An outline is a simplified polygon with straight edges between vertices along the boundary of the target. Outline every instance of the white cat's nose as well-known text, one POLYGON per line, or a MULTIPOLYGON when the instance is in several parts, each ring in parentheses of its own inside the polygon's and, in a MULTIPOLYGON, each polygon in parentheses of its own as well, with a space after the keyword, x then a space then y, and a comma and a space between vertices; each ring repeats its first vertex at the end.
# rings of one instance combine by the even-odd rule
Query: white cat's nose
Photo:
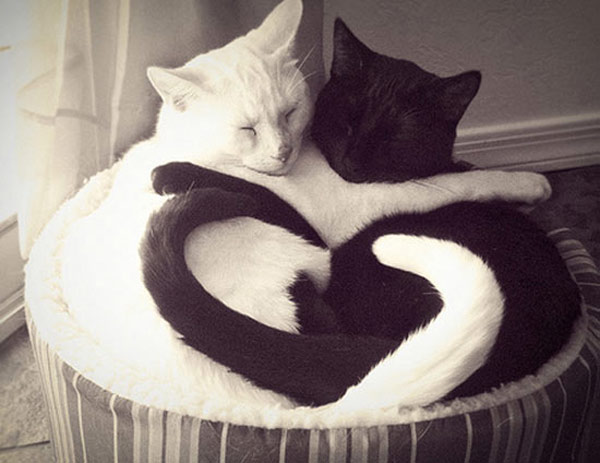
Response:
POLYGON ((279 149, 276 155, 272 157, 286 163, 287 161, 290 157, 292 153, 293 149, 291 146, 287 145, 282 145, 279 149))

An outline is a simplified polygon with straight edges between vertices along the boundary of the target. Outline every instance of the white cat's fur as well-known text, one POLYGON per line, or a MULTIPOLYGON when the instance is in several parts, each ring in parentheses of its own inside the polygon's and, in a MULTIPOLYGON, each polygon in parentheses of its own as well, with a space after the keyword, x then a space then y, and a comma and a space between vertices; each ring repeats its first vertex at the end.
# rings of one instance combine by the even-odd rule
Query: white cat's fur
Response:
POLYGON ((280 228, 252 218, 237 218, 222 222, 214 222, 195 229, 188 237, 185 248, 186 261, 194 276, 213 294, 228 305, 272 327, 291 332, 299 332, 299 327, 295 314, 296 306, 290 299, 285 289, 293 283, 298 269, 303 269, 321 292, 325 290, 329 281, 330 267, 330 256, 328 251, 310 244, 303 239, 280 228), (212 252, 208 249, 218 249, 212 252))
MULTIPOLYGON (((169 198, 153 193, 150 177, 153 167, 173 161, 188 161, 264 185, 295 206, 332 248, 340 244, 373 220, 390 213, 431 210, 456 201, 500 198, 528 202, 544 200, 551 192, 545 179, 538 174, 478 171, 436 176, 423 181, 398 184, 349 184, 334 173, 314 146, 301 140, 312 111, 307 86, 290 53, 301 16, 301 0, 285 0, 254 30, 222 48, 200 56, 176 70, 150 68, 147 74, 164 101, 153 137, 132 147, 122 161, 111 192, 97 210, 73 224, 64 243, 62 263, 62 290, 70 311, 100 346, 166 386, 170 397, 158 396, 153 404, 186 413, 198 413, 208 398, 214 406, 294 406, 293 402, 273 392, 261 390, 185 345, 160 314, 144 286, 138 249, 149 216, 169 198)), ((493 343, 502 306, 495 278, 476 256, 449 243, 395 236, 380 239, 374 251, 383 264, 414 270, 430 279, 441 291, 448 314, 462 317, 461 323, 442 315, 390 356, 366 376, 364 393, 356 386, 333 407, 339 410, 425 403, 439 395, 480 365, 493 343), (460 272, 466 292, 460 293, 443 281, 460 272), (459 257, 436 272, 440 255, 459 257), (481 317, 485 317, 488 331, 475 336, 481 317), (430 371, 444 360, 434 382, 430 371), (461 377, 451 372, 462 365, 461 377), (423 257, 422 250, 437 257, 423 257), (442 355, 432 349, 446 349, 442 355), (387 374, 383 385, 379 375, 387 374)), ((186 240, 186 262, 207 290, 234 309, 252 316, 264 323, 294 332, 297 328, 294 310, 285 290, 298 271, 306 271, 322 289, 328 284, 329 253, 318 250, 282 229, 245 217, 200 227, 186 240)))

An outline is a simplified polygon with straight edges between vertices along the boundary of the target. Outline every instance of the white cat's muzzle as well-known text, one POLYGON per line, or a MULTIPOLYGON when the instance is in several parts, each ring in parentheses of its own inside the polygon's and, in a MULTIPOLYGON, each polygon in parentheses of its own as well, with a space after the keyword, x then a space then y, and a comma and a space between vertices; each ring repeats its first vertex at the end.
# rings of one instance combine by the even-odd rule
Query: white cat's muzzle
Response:
POLYGON ((282 176, 287 174, 291 169, 295 163, 298 157, 298 149, 288 149, 273 156, 262 156, 249 158, 245 160, 244 165, 248 168, 257 172, 275 176, 282 176))

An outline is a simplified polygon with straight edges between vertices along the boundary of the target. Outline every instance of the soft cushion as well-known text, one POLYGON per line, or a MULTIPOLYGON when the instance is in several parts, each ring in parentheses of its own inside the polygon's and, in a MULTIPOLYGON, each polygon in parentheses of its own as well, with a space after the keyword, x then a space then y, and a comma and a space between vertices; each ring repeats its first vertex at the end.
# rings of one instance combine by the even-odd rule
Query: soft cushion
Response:
POLYGON ((324 417, 304 408, 286 410, 270 408, 260 412, 243 410, 233 404, 227 409, 211 407, 210 398, 206 398, 203 416, 188 416, 183 403, 171 408, 161 406, 143 375, 100 349, 72 319, 62 299, 59 276, 61 244, 69 224, 96 208, 110 187, 117 166, 97 175, 57 212, 36 243, 27 266, 26 295, 28 324, 48 403, 53 440, 58 461, 84 461, 133 460, 197 461, 197 457, 237 461, 243 457, 263 461, 339 461, 386 461, 393 456, 399 461, 411 461, 416 455, 423 461, 487 461, 491 456, 496 461, 565 461, 583 451, 589 438, 592 415, 599 389, 600 321, 600 277, 591 257, 565 228, 550 233, 580 288, 584 301, 581 316, 567 345, 535 375, 507 385, 493 392, 449 403, 438 403, 430 406, 367 412, 353 415, 324 417))

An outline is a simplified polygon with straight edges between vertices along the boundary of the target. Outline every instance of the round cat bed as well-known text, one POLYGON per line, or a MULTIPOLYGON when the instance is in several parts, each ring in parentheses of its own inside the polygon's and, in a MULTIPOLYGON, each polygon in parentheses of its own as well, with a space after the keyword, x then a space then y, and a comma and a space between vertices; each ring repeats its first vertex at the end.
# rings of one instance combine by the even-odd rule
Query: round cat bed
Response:
POLYGON ((207 403, 199 416, 188 415, 176 405, 166 405, 151 394, 152 385, 144 383, 116 358, 111 358, 75 323, 62 299, 59 274, 62 238, 70 223, 92 211, 102 199, 110 186, 116 166, 97 175, 60 209, 44 230, 31 253, 26 276, 27 321, 48 407, 52 439, 57 462, 130 461, 200 461, 315 462, 320 461, 385 462, 442 461, 446 462, 515 461, 565 462, 584 457, 589 442, 593 416, 600 393, 600 276, 592 260, 580 243, 574 240, 567 228, 549 232, 579 286, 583 298, 582 313, 566 346, 534 375, 504 386, 493 392, 451 402, 428 406, 377 411, 350 416, 317 417, 306 411, 269 409, 263 413, 245 414, 235 410, 215 410, 207 403))

